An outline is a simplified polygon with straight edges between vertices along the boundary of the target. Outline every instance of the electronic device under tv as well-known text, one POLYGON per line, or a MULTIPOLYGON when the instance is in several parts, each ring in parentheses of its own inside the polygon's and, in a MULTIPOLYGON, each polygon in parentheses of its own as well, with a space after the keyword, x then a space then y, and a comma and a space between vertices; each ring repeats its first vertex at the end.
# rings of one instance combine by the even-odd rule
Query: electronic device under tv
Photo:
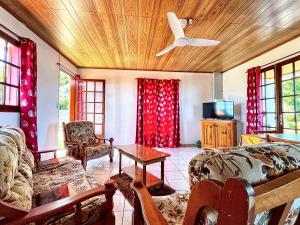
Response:
POLYGON ((208 119, 208 118, 217 119, 233 119, 234 117, 234 102, 232 101, 215 101, 217 102, 213 102, 203 103, 203 118, 208 119))

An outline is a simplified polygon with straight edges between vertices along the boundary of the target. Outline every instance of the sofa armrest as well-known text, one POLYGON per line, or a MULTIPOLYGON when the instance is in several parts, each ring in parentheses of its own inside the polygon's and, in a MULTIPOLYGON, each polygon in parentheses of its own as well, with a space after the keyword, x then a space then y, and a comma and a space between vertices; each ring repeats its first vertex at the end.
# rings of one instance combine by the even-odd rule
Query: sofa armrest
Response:
POLYGON ((33 222, 41 222, 37 224, 42 224, 50 217, 63 212, 73 206, 76 206, 75 212, 75 216, 80 222, 81 218, 81 202, 96 196, 102 195, 104 194, 106 196, 107 200, 112 202, 112 198, 114 194, 117 189, 117 186, 115 182, 109 179, 105 184, 87 191, 68 197, 40 206, 32 209, 26 214, 20 217, 16 218, 12 218, 5 220, 5 224, 16 225, 23 224, 27 224, 33 222))
POLYGON ((135 212, 134 213, 134 220, 139 220, 140 223, 143 219, 145 223, 147 225, 168 225, 167 221, 165 219, 161 213, 159 209, 155 204, 150 194, 147 189, 140 180, 134 180, 131 184, 131 186, 135 192, 134 207, 135 212), (144 219, 140 218, 138 218, 142 212, 142 214, 144 219))

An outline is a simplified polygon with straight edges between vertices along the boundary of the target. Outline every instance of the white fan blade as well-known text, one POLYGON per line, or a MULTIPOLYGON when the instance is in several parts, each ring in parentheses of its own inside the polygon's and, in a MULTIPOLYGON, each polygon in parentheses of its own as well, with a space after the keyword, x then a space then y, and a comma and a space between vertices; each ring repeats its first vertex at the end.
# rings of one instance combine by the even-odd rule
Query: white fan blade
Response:
POLYGON ((187 38, 188 40, 188 45, 193 46, 213 46, 217 45, 222 41, 212 40, 207 39, 191 38, 187 38))
POLYGON ((170 51, 176 47, 174 44, 171 44, 171 45, 167 47, 161 51, 156 54, 156 56, 160 56, 170 51))
POLYGON ((175 40, 180 38, 184 38, 185 36, 184 37, 184 32, 182 27, 177 17, 174 12, 168 12, 167 15, 169 24, 172 31, 175 37, 175 40))

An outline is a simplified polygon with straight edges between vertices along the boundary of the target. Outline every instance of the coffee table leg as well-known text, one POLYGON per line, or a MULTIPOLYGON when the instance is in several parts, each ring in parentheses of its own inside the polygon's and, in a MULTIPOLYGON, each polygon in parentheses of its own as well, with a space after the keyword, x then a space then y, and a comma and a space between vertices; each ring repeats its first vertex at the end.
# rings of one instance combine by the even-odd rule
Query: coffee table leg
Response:
POLYGON ((135 166, 137 166, 137 161, 135 161, 135 166))
POLYGON ((122 155, 120 151, 119 154, 119 176, 121 176, 121 169, 122 159, 122 155))
POLYGON ((146 187, 146 165, 143 165, 143 182, 146 187))
POLYGON ((163 189, 164 183, 164 161, 165 160, 161 161, 161 175, 162 185, 161 185, 163 189))

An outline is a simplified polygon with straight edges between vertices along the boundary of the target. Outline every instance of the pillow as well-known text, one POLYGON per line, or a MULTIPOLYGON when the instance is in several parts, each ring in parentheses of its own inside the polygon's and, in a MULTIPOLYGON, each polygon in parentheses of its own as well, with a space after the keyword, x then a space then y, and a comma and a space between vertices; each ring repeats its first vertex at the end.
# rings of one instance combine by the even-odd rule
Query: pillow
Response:
POLYGON ((70 196, 69 191, 68 185, 66 184, 63 185, 52 189, 52 190, 44 192, 42 192, 36 195, 36 202, 37 206, 39 206, 56 201, 70 196))

